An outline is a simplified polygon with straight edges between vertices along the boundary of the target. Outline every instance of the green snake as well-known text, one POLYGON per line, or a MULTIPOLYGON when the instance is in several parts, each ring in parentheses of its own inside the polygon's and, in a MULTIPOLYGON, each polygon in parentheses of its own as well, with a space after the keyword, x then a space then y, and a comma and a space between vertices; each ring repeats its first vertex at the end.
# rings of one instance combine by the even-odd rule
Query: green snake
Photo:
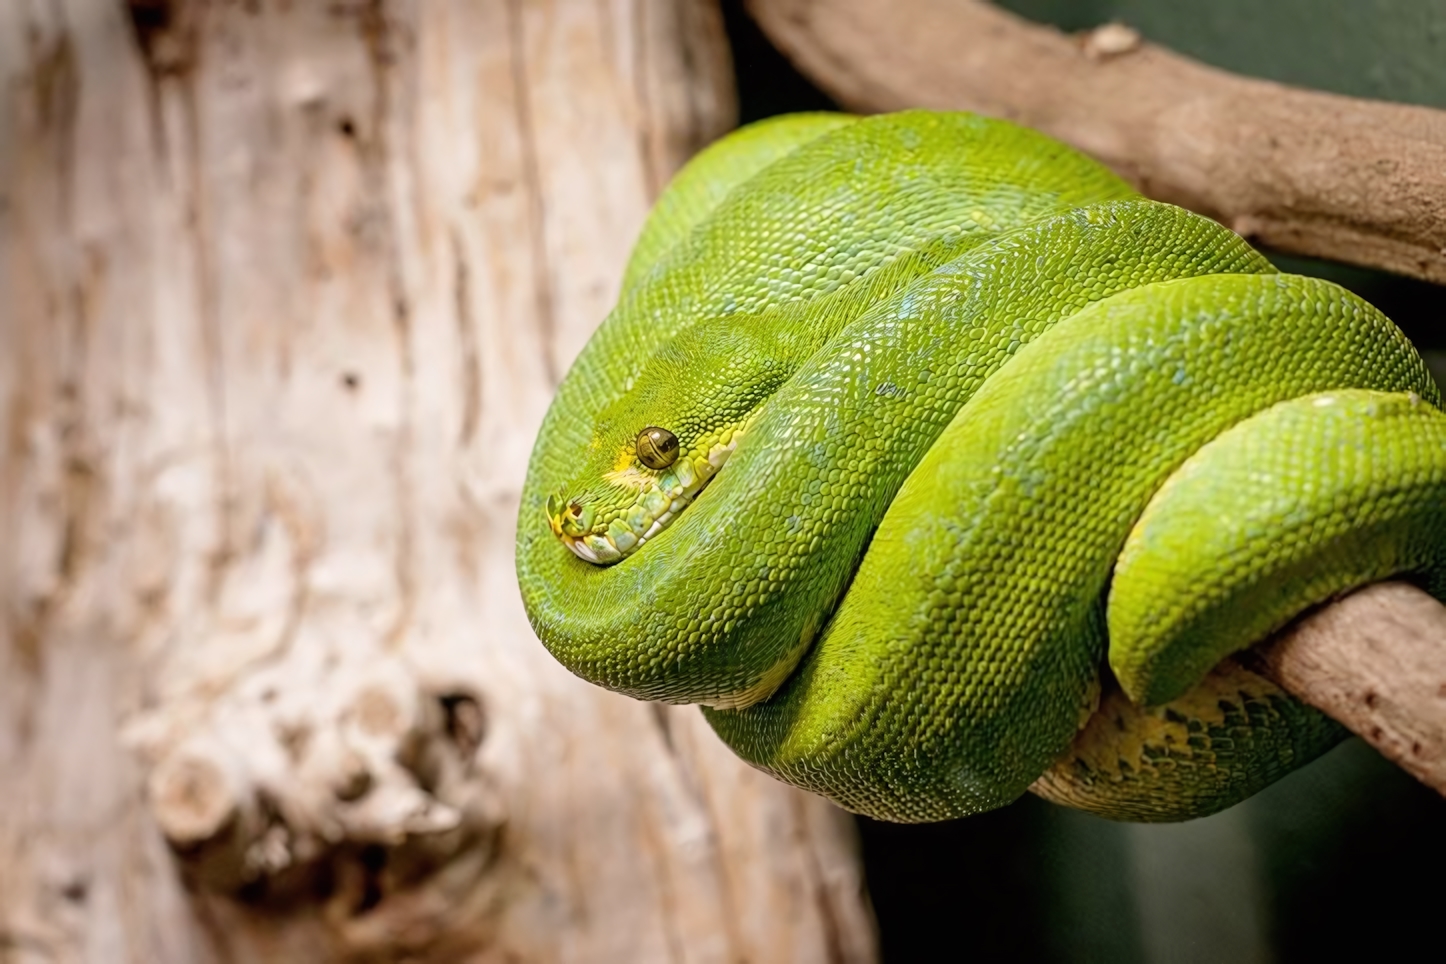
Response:
POLYGON ((1333 746, 1345 731, 1232 658, 1311 607, 1372 580, 1401 576, 1443 595, 1446 418, 1427 368, 1399 329, 1366 302, 1326 281, 1280 273, 1228 228, 1176 207, 1146 200, 1094 160, 1029 129, 966 113, 913 111, 872 117, 796 114, 743 128, 697 155, 661 196, 632 254, 620 299, 561 383, 532 454, 518 521, 517 570, 526 608, 540 640, 576 675, 639 699, 701 704, 714 729, 745 761, 858 812, 899 822, 947 819, 1002 806, 1028 791, 1112 818, 1170 821, 1208 814, 1237 802, 1333 746))

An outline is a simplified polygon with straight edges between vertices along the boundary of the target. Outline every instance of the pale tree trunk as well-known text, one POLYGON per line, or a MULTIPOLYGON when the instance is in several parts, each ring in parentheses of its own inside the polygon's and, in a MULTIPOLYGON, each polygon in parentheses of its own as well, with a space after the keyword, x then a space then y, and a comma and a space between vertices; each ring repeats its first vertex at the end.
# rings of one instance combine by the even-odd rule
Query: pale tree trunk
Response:
POLYGON ((635 703, 583 685, 553 663, 526 626, 512 572, 514 511, 530 443, 557 379, 614 297, 625 256, 650 200, 681 160, 731 123, 731 75, 717 11, 711 0, 478 0, 471 2, 5 0, 0 6, 0 818, 0 960, 18 962, 484 961, 845 961, 872 959, 874 939, 848 818, 737 763, 692 711, 635 703))

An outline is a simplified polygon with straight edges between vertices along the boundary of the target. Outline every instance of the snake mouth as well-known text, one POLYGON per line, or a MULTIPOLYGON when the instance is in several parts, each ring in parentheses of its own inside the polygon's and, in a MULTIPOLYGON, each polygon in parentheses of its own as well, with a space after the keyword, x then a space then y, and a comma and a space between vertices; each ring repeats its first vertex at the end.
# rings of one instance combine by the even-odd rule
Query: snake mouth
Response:
POLYGON ((684 455, 666 470, 654 471, 633 466, 607 475, 605 480, 628 499, 615 507, 605 506, 605 500, 589 495, 567 500, 560 491, 548 498, 546 512, 551 530, 580 559, 599 566, 614 563, 633 553, 669 526, 690 505, 723 467, 743 436, 735 430, 727 443, 715 443, 701 456, 684 455))

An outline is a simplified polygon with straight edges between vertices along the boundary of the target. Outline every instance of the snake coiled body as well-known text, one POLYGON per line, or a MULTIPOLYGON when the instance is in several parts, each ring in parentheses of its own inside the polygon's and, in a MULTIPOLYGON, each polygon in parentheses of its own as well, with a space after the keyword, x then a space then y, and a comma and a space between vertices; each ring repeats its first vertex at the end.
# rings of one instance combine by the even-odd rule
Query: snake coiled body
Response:
POLYGON ((804 114, 745 128, 699 155, 663 195, 635 250, 621 299, 562 382, 533 450, 518 523, 518 576, 533 627, 558 660, 589 681, 644 699, 702 703, 716 732, 749 762, 855 810, 890 820, 939 820, 1003 805, 1028 789, 1108 816, 1153 820, 1200 816, 1236 802, 1335 744, 1340 728, 1231 659, 1311 606, 1372 580, 1405 575, 1441 596, 1446 422, 1426 367, 1400 331, 1370 305, 1328 282, 1281 274, 1230 230, 1177 208, 1144 200, 1105 168, 1040 134, 975 115, 916 111, 870 118, 804 114))

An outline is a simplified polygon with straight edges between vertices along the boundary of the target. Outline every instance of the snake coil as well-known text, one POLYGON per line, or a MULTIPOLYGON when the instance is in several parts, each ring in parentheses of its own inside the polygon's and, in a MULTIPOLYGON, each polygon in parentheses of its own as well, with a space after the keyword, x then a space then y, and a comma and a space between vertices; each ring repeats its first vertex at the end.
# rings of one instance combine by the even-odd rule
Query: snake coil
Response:
POLYGON ((1427 369, 1400 331, 1370 305, 1326 281, 1281 274, 1230 230, 1180 209, 1144 200, 1100 165, 1037 133, 970 114, 915 111, 863 119, 831 114, 796 115, 744 128, 698 155, 661 197, 633 253, 619 302, 563 380, 532 454, 518 525, 518 577, 533 626, 556 658, 585 679, 641 699, 702 703, 715 731, 750 763, 862 813, 898 821, 945 819, 1003 805, 1027 790, 1110 817, 1179 820, 1227 807, 1331 747, 1344 731, 1231 658, 1309 607, 1369 581, 1404 574, 1441 597, 1446 421, 1427 369))

